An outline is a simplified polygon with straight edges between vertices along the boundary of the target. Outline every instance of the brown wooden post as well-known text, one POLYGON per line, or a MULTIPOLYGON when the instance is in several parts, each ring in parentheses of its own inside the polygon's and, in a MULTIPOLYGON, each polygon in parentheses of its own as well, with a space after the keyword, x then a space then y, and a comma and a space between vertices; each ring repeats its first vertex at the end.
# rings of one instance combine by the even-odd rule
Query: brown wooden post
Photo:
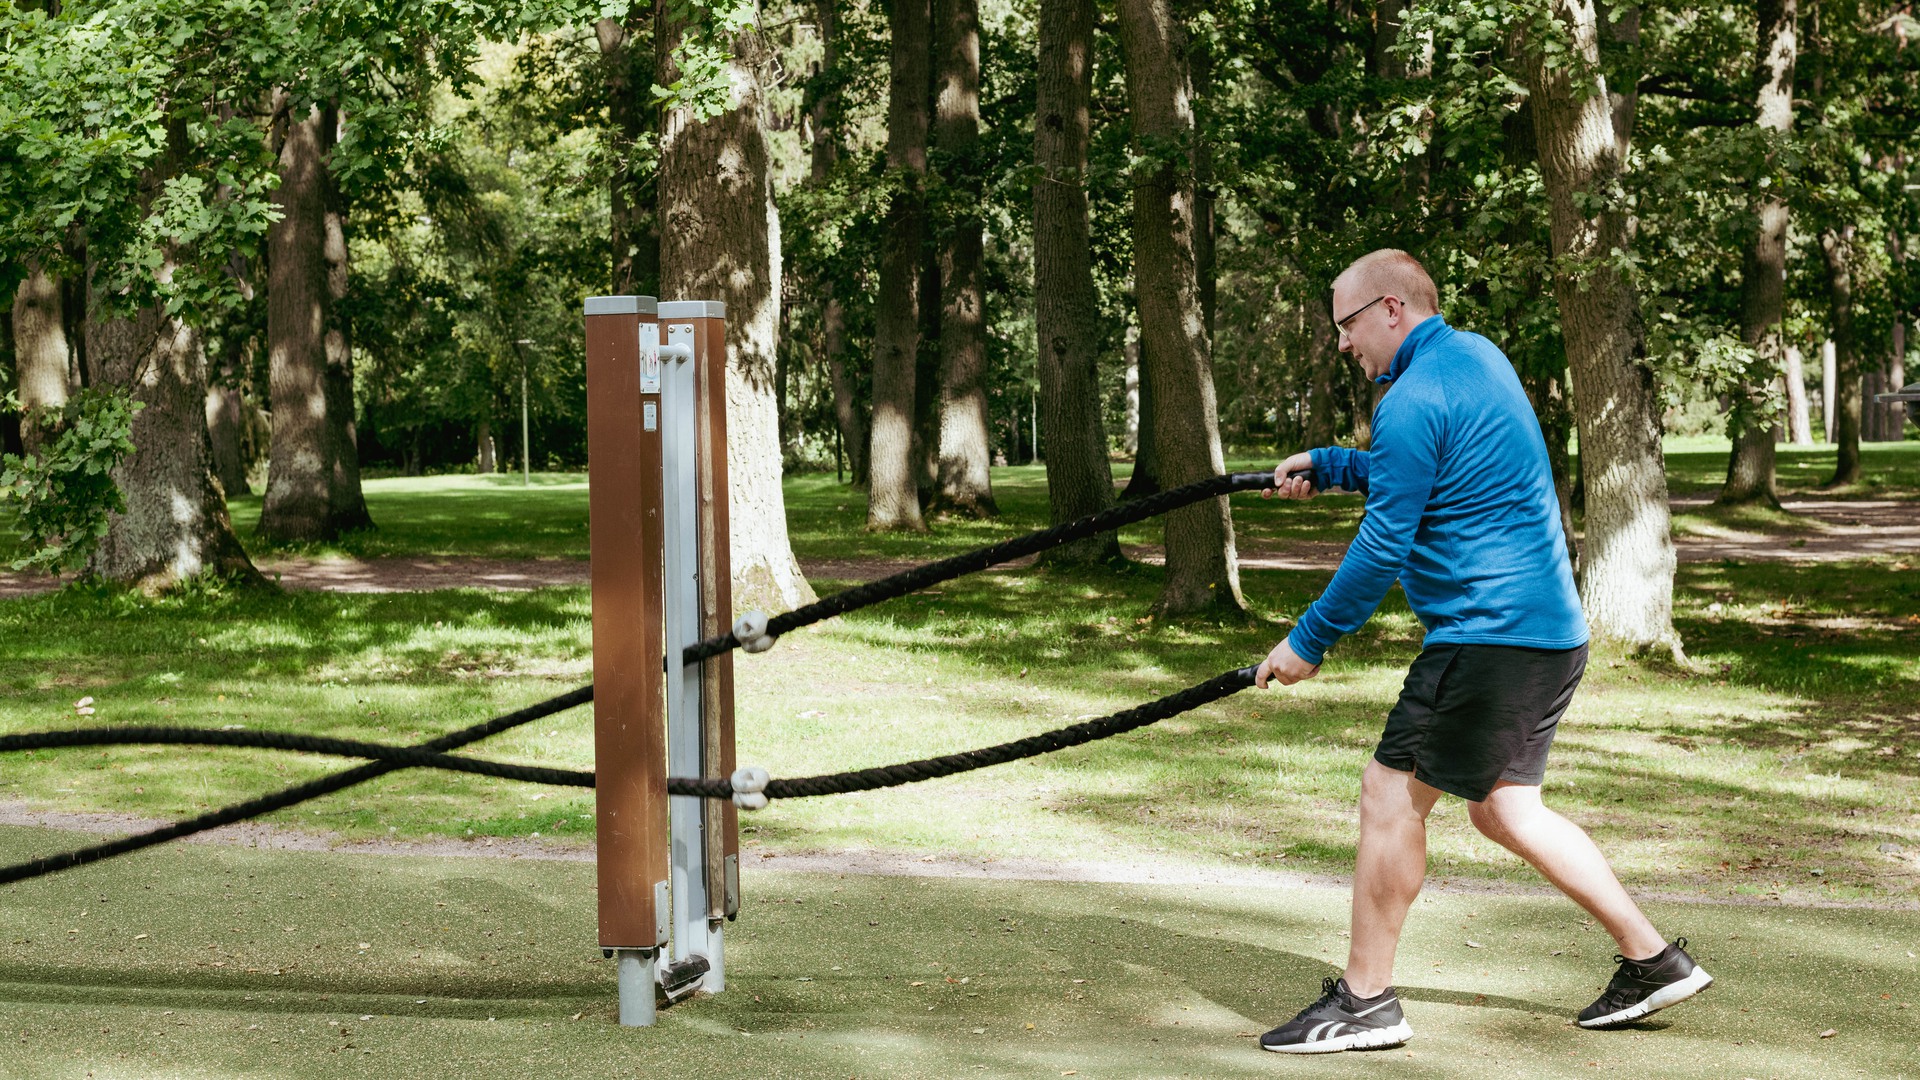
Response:
POLYGON ((628 1001, 626 954, 622 954, 622 1023, 652 1023, 652 953, 667 942, 666 886, 669 866, 662 597, 663 483, 657 380, 643 388, 643 334, 656 341, 656 304, 653 297, 590 297, 585 303, 589 455, 599 939, 602 949, 636 951, 646 970, 645 1000, 628 1001))

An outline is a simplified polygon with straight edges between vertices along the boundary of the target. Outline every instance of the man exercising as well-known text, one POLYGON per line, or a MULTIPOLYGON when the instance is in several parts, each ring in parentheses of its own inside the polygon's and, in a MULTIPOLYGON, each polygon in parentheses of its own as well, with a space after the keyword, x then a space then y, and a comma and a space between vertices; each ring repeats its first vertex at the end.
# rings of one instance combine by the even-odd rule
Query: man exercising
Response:
POLYGON ((1336 278, 1331 301, 1341 348, 1387 389, 1373 416, 1371 451, 1319 447, 1280 463, 1270 495, 1299 499, 1333 487, 1367 494, 1365 519, 1330 584, 1256 670, 1258 686, 1312 679, 1330 646, 1365 623, 1396 579, 1428 633, 1362 779, 1348 962, 1342 978, 1325 978, 1321 999, 1261 1038, 1263 1049, 1289 1054, 1397 1046, 1412 1035, 1392 986, 1392 965, 1404 920, 1424 880, 1427 816, 1443 792, 1466 800, 1474 827, 1524 859, 1599 921, 1619 944, 1619 968, 1602 996, 1577 1016, 1582 1027, 1623 1025, 1696 994, 1713 981, 1684 951, 1685 940, 1666 943, 1617 880, 1605 858, 1583 830, 1542 804, 1540 788, 1550 744, 1585 669, 1588 635, 1574 584, 1544 442, 1536 417, 1507 357, 1487 339, 1446 325, 1432 278, 1411 254, 1390 249, 1370 252, 1336 278))

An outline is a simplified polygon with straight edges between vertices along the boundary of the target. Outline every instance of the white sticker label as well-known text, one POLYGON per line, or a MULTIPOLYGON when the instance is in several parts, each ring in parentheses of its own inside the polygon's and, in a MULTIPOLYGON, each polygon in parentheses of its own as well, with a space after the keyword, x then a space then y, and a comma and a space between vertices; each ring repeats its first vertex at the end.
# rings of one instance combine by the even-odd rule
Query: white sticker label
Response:
MULTIPOLYGON (((659 328, 657 323, 643 322, 639 326, 640 368, 640 391, 644 394, 657 394, 661 392, 659 344, 659 328)), ((650 419, 647 430, 654 430, 650 419)))
POLYGON ((658 430, 657 405, 653 402, 643 402, 643 429, 650 432, 658 430))

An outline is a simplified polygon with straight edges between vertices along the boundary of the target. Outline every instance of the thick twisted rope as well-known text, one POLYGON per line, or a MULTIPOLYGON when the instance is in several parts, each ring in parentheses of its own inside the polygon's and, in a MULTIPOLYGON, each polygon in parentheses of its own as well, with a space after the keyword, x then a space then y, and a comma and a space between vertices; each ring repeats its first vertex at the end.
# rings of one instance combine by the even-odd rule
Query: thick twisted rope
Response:
MULTIPOLYGON (((281 810, 376 778, 403 767, 396 763, 377 761, 237 804, 145 832, 51 856, 0 868, 0 885, 21 881, 92 863, 281 810)), ((454 749, 592 700, 593 692, 589 685, 419 744, 415 749, 438 752, 454 749)))
POLYGON ((545 785, 594 787, 593 772, 520 765, 456 756, 416 747, 396 746, 347 739, 258 730, 163 727, 128 727, 66 730, 0 736, 0 753, 85 746, 140 745, 190 745, 282 750, 382 761, 405 767, 427 767, 545 785))
MULTIPOLYGON (((846 589, 802 607, 767 620, 766 635, 776 637, 826 619, 909 594, 999 564, 1123 527, 1191 504, 1236 492, 1273 487, 1273 473, 1238 473, 1221 475, 1158 493, 1062 524, 846 589)), ((683 663, 691 663, 725 653, 742 645, 731 631, 686 647, 682 653, 683 663)))
MULTIPOLYGON (((944 777, 1037 756, 1129 732, 1216 701, 1254 685, 1255 667, 1246 667, 1223 673, 1202 683, 1151 702, 1100 718, 1001 744, 965 752, 885 766, 810 777, 770 780, 763 792, 769 798, 809 797, 878 789, 944 777)), ((669 793, 714 798, 731 798, 736 792, 729 779, 673 779, 669 780, 669 793)))
MULTIPOLYGON (((372 758, 373 763, 148 832, 0 869, 0 885, 30 879, 270 813, 404 767, 433 767, 540 784, 581 787, 594 787, 594 773, 507 764, 453 756, 439 752, 547 715, 588 699, 584 689, 413 747, 397 747, 359 741, 261 731, 164 728, 88 729, 0 736, 0 751, 137 744, 236 746, 372 758)), ((1216 701, 1253 685, 1255 668, 1246 666, 1120 713, 980 749, 874 768, 766 782, 763 793, 769 798, 808 797, 879 789, 945 777, 1029 758, 1129 732, 1216 701)), ((738 792, 727 778, 668 778, 668 794, 732 800, 738 792)))

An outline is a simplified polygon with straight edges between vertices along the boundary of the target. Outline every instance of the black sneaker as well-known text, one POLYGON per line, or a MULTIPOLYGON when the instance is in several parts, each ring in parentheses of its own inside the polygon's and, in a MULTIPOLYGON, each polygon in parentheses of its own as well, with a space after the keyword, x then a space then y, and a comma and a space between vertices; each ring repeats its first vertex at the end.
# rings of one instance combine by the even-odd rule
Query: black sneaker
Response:
POLYGON ((1378 1049, 1399 1046, 1411 1038, 1411 1028, 1405 1020, 1396 994, 1391 987, 1375 998, 1361 998, 1352 993, 1343 979, 1323 978, 1323 996, 1290 1021, 1261 1036, 1260 1045, 1265 1050, 1283 1053, 1324 1053, 1362 1049, 1378 1049))
POLYGON ((1695 963, 1685 950, 1685 937, 1675 940, 1656 956, 1644 961, 1635 961, 1616 955, 1619 967, 1602 996, 1578 1015, 1578 1025, 1587 1028, 1606 1028, 1627 1024, 1693 996, 1712 984, 1712 977, 1695 963))

